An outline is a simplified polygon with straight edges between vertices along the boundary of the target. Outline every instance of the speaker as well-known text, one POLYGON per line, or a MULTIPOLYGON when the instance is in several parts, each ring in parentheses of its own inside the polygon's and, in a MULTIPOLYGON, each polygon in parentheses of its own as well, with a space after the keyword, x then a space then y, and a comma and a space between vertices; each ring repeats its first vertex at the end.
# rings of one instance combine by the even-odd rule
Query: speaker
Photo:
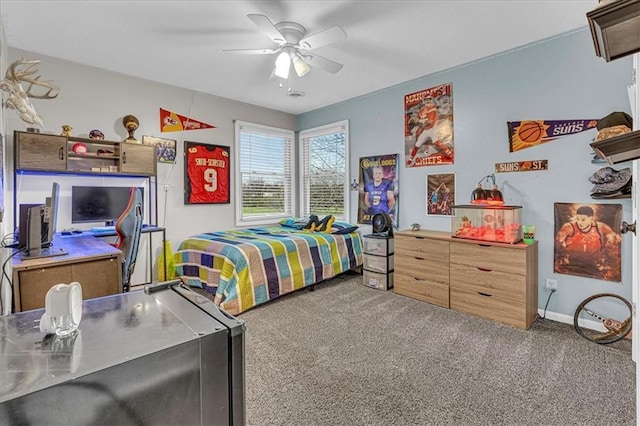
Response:
POLYGON ((378 213, 373 216, 372 221, 373 234, 380 235, 391 237, 393 236, 393 224, 391 218, 388 214, 378 213))

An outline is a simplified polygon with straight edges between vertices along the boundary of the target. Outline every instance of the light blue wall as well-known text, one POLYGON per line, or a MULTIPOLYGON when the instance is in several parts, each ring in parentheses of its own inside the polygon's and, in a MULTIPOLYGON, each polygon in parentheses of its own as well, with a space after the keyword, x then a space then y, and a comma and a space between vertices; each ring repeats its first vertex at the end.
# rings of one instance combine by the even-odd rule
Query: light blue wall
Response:
MULTIPOLYGON (((587 27, 577 31, 455 68, 298 116, 298 129, 302 130, 345 119, 350 121, 350 181, 358 176, 358 158, 366 156, 395 153, 404 159, 403 112, 403 95, 448 82, 453 83, 455 159, 455 165, 409 168, 399 167, 400 204, 399 209, 400 228, 404 229, 416 221, 425 229, 450 230, 451 218, 426 216, 425 177, 427 173, 456 173, 456 204, 466 204, 477 180, 494 171, 494 163, 515 161, 548 159, 549 171, 495 174, 507 204, 523 206, 523 223, 535 225, 539 244, 538 303, 543 309, 548 298, 542 287, 546 278, 558 279, 558 294, 551 298, 548 308, 549 318, 567 321, 579 302, 592 294, 606 291, 620 294, 631 301, 631 242, 628 236, 623 237, 622 250, 623 282, 617 283, 553 273, 554 202, 589 203, 600 202, 590 198, 591 183, 587 179, 604 164, 591 164, 592 152, 589 144, 595 135, 595 129, 564 137, 542 145, 513 153, 509 152, 506 122, 533 119, 558 120, 600 118, 614 111, 631 112, 626 87, 632 83, 632 58, 628 57, 608 63, 596 56, 587 27)), ((623 220, 631 221, 631 199, 601 201, 623 204, 623 220)), ((351 220, 356 220, 357 192, 351 192, 351 220)), ((631 163, 621 163, 616 168, 630 167, 631 163)))

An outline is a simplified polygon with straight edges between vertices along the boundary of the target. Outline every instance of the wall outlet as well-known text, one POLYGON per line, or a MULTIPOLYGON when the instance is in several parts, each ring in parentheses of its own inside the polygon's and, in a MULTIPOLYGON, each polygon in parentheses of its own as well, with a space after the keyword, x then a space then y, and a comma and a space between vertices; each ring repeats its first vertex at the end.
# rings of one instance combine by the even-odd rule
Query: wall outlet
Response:
POLYGON ((555 291, 557 294, 557 280, 553 279, 547 278, 545 282, 545 286, 544 288, 546 292, 548 292, 555 291))

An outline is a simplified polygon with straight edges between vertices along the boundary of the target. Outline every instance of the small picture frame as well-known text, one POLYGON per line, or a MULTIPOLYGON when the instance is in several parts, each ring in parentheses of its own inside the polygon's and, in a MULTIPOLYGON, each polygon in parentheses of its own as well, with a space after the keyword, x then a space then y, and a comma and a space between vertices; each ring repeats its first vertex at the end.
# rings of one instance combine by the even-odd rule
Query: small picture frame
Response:
POLYGON ((159 137, 144 135, 142 138, 142 143, 145 145, 152 145, 156 146, 156 154, 157 162, 162 163, 175 164, 176 158, 176 140, 168 139, 159 137))
POLYGON ((427 215, 436 215, 453 216, 453 206, 455 203, 455 173, 446 173, 444 174, 426 174, 426 211, 427 215))

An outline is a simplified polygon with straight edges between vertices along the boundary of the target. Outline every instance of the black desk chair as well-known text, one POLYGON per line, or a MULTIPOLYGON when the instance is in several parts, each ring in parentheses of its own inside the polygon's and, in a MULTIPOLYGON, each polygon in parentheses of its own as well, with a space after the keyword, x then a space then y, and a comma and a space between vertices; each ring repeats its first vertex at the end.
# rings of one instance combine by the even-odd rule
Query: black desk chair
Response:
POLYGON ((130 196, 128 205, 115 222, 115 230, 117 235, 117 239, 114 246, 122 251, 122 283, 124 292, 128 292, 130 287, 130 281, 135 267, 143 220, 143 209, 142 192, 140 188, 132 187, 130 190, 130 196))

